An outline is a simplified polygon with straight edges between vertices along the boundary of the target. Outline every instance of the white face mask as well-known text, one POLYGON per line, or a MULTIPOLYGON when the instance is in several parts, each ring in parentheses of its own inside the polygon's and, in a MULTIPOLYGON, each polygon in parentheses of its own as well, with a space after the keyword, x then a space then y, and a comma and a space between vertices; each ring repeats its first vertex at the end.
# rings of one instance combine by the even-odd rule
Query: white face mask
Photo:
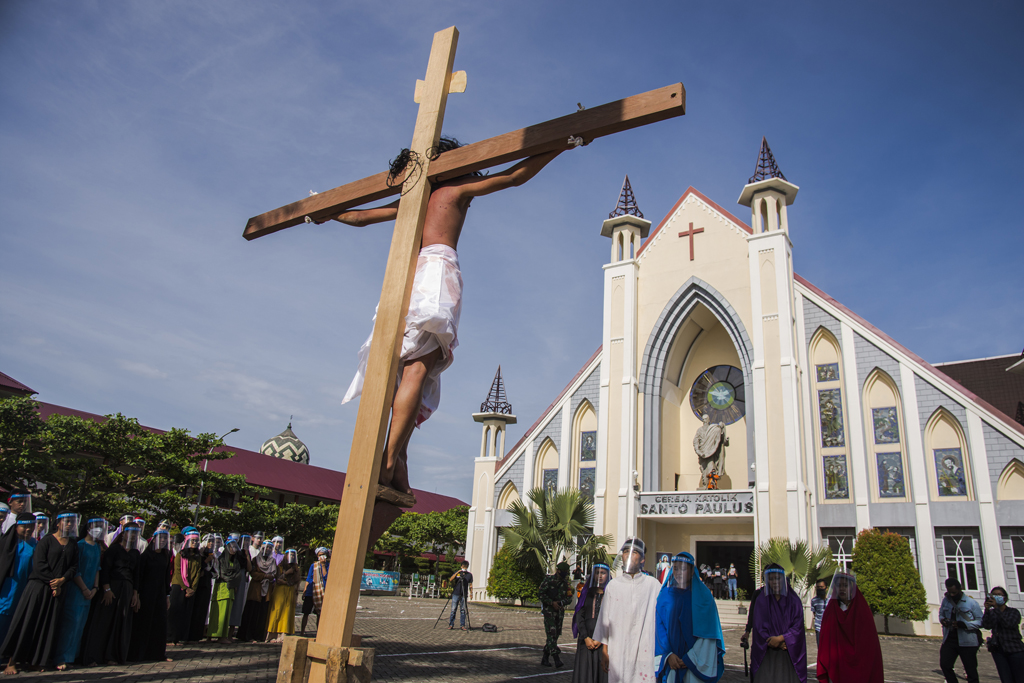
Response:
POLYGON ((97 527, 88 530, 88 534, 94 539, 98 540, 103 534, 102 528, 97 527))

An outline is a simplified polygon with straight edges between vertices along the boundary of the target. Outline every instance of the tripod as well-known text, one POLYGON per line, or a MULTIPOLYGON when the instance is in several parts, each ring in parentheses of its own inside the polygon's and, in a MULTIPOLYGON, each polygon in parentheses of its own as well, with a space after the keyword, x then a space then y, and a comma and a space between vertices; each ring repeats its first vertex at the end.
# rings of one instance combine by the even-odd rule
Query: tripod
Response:
MULTIPOLYGON (((465 612, 467 625, 471 630, 471 619, 468 604, 468 595, 463 596, 462 608, 465 612)), ((444 615, 451 600, 451 596, 449 596, 432 628, 432 631, 434 629, 444 615)), ((457 581, 461 581, 461 570, 457 581)), ((454 589, 453 594, 454 596, 454 589)))

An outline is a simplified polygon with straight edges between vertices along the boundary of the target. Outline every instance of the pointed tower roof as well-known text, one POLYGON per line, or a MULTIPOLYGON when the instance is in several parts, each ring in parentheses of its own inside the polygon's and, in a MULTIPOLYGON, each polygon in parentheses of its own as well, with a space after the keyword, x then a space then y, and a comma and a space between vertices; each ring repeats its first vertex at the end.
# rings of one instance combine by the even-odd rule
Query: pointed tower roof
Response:
POLYGON ((609 219, 625 215, 632 215, 642 219, 645 218, 639 209, 627 174, 624 181, 616 207, 609 215, 609 219))
POLYGON ((779 178, 783 180, 787 180, 778 167, 770 148, 765 137, 763 137, 759 153, 759 155, 754 175, 748 180, 748 184, 750 184, 772 178, 779 178))
POLYGON ((486 400, 481 404, 480 413, 495 413, 512 415, 512 406, 507 400, 505 389, 501 373, 501 367, 499 365, 486 400))

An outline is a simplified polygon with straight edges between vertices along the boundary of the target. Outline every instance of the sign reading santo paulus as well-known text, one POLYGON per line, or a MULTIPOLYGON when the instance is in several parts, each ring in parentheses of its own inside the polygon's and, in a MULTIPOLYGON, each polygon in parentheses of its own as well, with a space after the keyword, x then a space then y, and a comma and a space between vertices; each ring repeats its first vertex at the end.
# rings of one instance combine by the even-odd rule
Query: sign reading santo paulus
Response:
POLYGON ((753 512, 753 491, 729 491, 707 492, 640 493, 640 516, 686 517, 709 516, 751 516, 753 512))

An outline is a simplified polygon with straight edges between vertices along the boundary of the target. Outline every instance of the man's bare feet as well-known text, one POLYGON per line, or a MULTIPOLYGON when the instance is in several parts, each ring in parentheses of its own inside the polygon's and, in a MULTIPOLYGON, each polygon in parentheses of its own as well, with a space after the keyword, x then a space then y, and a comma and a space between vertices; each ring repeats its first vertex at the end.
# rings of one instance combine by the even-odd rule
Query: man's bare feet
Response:
POLYGON ((14 664, 8 664, 6 668, 4 669, 3 674, 6 675, 14 675, 18 674, 18 671, 14 664))
POLYGON ((408 458, 406 449, 403 449, 398 455, 390 485, 393 488, 398 491, 411 494, 412 491, 409 480, 408 464, 407 460, 408 458))
POLYGON ((57 671, 65 671, 68 669, 68 665, 65 663, 61 663, 63 664, 59 664, 55 667, 57 671))

